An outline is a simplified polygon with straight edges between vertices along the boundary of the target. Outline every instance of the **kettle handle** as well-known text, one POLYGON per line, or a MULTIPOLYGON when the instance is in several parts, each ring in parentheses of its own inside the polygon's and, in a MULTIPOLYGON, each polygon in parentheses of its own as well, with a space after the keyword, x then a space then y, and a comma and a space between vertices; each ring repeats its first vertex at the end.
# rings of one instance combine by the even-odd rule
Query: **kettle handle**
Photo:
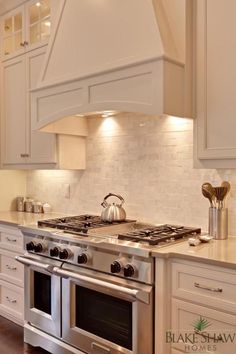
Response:
POLYGON ((118 198, 122 201, 121 202, 119 206, 121 207, 122 206, 124 202, 124 198, 122 196, 112 193, 110 193, 106 196, 105 197, 102 203, 100 204, 104 207, 107 207, 108 205, 109 204, 105 201, 110 197, 113 196, 118 198))

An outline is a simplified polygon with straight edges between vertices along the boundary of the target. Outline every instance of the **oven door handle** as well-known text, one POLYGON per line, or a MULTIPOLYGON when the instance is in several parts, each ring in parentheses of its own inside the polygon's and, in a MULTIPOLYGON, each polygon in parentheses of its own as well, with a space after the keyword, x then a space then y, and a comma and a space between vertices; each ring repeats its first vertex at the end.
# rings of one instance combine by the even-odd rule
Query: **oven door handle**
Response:
POLYGON ((65 278, 69 278, 74 279, 84 284, 88 284, 94 286, 99 286, 103 288, 108 289, 110 293, 114 296, 116 296, 118 292, 119 293, 132 301, 137 301, 137 300, 147 304, 151 303, 150 302, 150 298, 151 288, 150 286, 150 291, 146 291, 142 290, 134 289, 127 288, 119 285, 114 284, 101 280, 90 277, 62 269, 58 267, 54 267, 53 272, 54 273, 61 276, 65 278))
POLYGON ((24 265, 29 266, 34 266, 38 268, 42 269, 51 273, 53 272, 53 267, 55 266, 39 262, 23 256, 16 256, 15 258, 16 260, 24 265))

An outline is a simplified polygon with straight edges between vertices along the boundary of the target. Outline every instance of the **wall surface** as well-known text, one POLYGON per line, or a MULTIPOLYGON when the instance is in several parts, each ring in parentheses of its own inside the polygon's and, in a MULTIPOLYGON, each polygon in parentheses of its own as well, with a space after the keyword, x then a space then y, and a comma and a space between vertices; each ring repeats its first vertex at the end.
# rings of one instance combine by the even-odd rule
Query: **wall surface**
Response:
POLYGON ((201 183, 208 181, 216 185, 225 179, 232 183, 232 190, 228 201, 230 233, 236 235, 236 170, 209 170, 193 169, 192 151, 193 147, 193 120, 170 117, 151 117, 126 115, 121 117, 104 119, 94 118, 89 118, 89 136, 87 140, 87 169, 83 171, 28 171, 27 176, 27 194, 32 195, 43 201, 47 201, 53 206, 53 210, 71 214, 88 213, 100 213, 102 208, 100 204, 107 193, 112 192, 121 194, 125 200, 125 207, 128 217, 158 223, 172 223, 199 226, 206 230, 207 224, 209 202, 201 194, 201 183), (64 196, 67 183, 71 186, 71 198, 67 200, 64 196))
POLYGON ((26 191, 26 175, 25 171, 15 171, 1 170, 0 173, 0 196, 1 194, 0 203, 0 211, 12 210, 16 210, 15 200, 16 196, 23 195, 25 195, 26 191))

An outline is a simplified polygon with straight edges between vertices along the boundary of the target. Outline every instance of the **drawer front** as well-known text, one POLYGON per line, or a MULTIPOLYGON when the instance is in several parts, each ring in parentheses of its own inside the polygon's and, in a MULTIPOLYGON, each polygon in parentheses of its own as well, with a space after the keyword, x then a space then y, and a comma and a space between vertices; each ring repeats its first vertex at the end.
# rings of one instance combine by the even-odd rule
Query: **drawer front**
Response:
POLYGON ((0 248, 9 249, 7 250, 16 251, 23 251, 23 237, 20 231, 18 230, 10 232, 6 232, 5 230, 0 229, 0 248))
POLYGON ((23 318, 23 312, 24 306, 23 304, 24 300, 23 293, 23 289, 8 283, 0 280, 0 315, 1 313, 1 308, 4 312, 8 312, 12 315, 18 318, 23 318))
POLYGON ((235 352, 236 344, 236 316, 204 307, 175 299, 172 302, 172 327, 171 331, 172 337, 172 348, 181 351, 190 353, 195 352, 221 354, 231 354, 235 352), (202 327, 200 334, 195 333, 195 329, 202 327), (205 323, 205 329, 203 324, 203 323, 205 323))
POLYGON ((215 269, 213 267, 205 268, 188 262, 184 263, 172 262, 172 296, 191 301, 219 309, 228 311, 236 314, 236 272, 223 268, 222 267, 222 272, 219 268, 215 269))
POLYGON ((15 260, 15 256, 17 256, 17 253, 9 252, 5 250, 0 250, 0 279, 7 281, 19 286, 24 286, 24 266, 15 260))

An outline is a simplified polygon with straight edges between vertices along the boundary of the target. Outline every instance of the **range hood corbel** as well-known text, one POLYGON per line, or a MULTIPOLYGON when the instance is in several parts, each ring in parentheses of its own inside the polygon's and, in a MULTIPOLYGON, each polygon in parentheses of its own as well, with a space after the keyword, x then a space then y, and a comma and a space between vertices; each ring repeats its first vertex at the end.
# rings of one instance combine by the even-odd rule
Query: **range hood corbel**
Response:
POLYGON ((158 115, 166 114, 182 117, 186 116, 185 105, 185 78, 184 47, 185 35, 184 31, 186 10, 186 0, 128 0, 124 1, 116 0, 102 0, 98 2, 83 0, 60 0, 60 6, 54 28, 48 48, 40 80, 36 89, 31 91, 33 128, 41 130, 71 134, 76 131, 78 135, 83 134, 83 128, 76 130, 73 121, 77 119, 77 125, 80 120, 74 115, 107 110, 158 115), (69 127, 73 127, 71 133, 69 127))

